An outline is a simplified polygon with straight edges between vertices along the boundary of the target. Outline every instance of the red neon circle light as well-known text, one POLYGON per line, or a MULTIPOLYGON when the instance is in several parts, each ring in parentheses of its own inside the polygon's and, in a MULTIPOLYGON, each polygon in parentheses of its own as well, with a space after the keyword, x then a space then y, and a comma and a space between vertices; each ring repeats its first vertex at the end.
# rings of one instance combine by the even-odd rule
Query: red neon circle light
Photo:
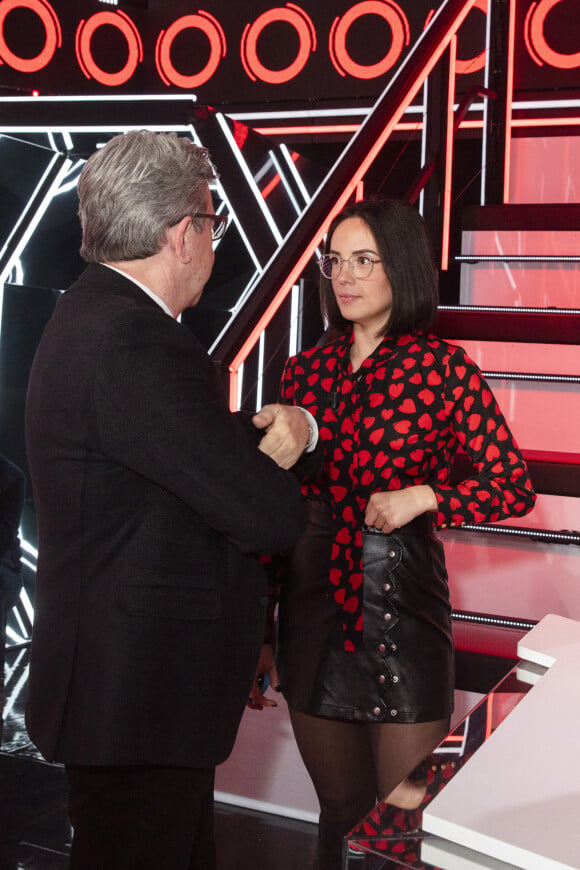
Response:
POLYGON ((524 26, 524 38, 529 54, 538 66, 542 66, 544 62, 553 67, 564 69, 573 69, 580 66, 580 52, 565 54, 558 52, 548 45, 544 32, 544 23, 548 13, 562 0, 541 0, 537 3, 532 3, 526 15, 524 26))
POLYGON ((353 6, 340 18, 334 18, 329 37, 329 52, 332 63, 341 76, 349 75, 361 79, 371 79, 382 75, 388 71, 399 59, 404 46, 410 43, 410 30, 408 20, 400 7, 390 0, 365 0, 353 6), (383 59, 374 64, 365 65, 355 62, 348 53, 346 45, 347 34, 353 23, 360 18, 371 13, 382 18, 389 24, 392 34, 391 47, 383 59))
POLYGON ((143 59, 143 48, 140 35, 134 23, 123 11, 102 11, 93 15, 86 21, 82 18, 77 29, 75 39, 75 48, 78 61, 83 73, 87 79, 93 78, 102 84, 111 87, 115 87, 126 83, 134 73, 137 66, 143 59), (91 44, 92 37, 99 28, 105 25, 111 25, 119 30, 126 39, 128 51, 127 62, 117 73, 109 73, 101 69, 96 63, 92 55, 91 44))
POLYGON ((55 53, 56 49, 62 46, 62 35, 60 23, 53 9, 46 0, 5 0, 0 5, 0 63, 4 62, 15 70, 26 73, 37 72, 44 68, 51 60, 55 53), (8 13, 17 8, 26 8, 36 13, 44 25, 46 37, 44 46, 41 52, 34 58, 22 58, 16 55, 8 48, 4 36, 4 23, 8 13))
POLYGON ((161 30, 156 43, 155 58, 158 73, 167 86, 173 85, 187 89, 196 88, 206 83, 214 74, 221 60, 226 54, 226 39, 224 31, 218 21, 212 15, 199 9, 198 14, 185 15, 178 19, 166 30, 161 30), (184 75, 176 70, 171 60, 171 50, 173 42, 177 35, 188 29, 199 29, 207 36, 210 46, 210 58, 202 70, 192 75, 184 75))
MULTIPOLYGON (((480 54, 473 58, 469 59, 461 59, 457 58, 456 63, 456 72, 460 74, 471 74, 485 67, 486 53, 484 49, 480 54)), ((484 17, 487 16, 488 4, 488 0, 476 0, 471 10, 478 9, 484 14, 484 17)))
POLYGON ((247 24, 244 29, 241 40, 241 59, 245 70, 250 79, 254 81, 259 80, 272 84, 281 84, 289 81, 298 75, 306 64, 311 53, 316 50, 316 33, 312 20, 301 8, 292 3, 287 3, 286 8, 282 7, 269 10, 258 17, 253 24, 247 24), (278 21, 289 23, 297 32, 299 39, 299 48, 295 60, 285 68, 278 70, 272 70, 263 65, 258 57, 257 48, 257 42, 260 35, 267 26, 278 21))

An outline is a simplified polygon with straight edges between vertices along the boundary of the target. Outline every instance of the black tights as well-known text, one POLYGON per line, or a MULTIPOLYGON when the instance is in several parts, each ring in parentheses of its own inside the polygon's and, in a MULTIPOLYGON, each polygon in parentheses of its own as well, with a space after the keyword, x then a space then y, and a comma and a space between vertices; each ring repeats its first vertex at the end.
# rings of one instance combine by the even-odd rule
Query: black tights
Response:
POLYGON ((372 808, 378 800, 384 799, 443 738, 449 731, 449 719, 412 724, 346 722, 312 716, 290 708, 291 723, 300 753, 313 783, 320 805, 319 842, 319 870, 340 870, 343 838, 372 808))

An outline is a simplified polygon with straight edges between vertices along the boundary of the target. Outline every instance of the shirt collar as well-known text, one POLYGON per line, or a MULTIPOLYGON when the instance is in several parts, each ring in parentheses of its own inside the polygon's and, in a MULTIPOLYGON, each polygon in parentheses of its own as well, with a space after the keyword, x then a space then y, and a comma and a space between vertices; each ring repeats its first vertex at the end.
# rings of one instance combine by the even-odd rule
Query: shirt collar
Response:
POLYGON ((163 299, 162 299, 146 286, 139 281, 122 270, 110 264, 103 263, 101 264, 111 269, 131 281, 136 285, 163 309, 163 311, 173 319, 175 318, 173 314, 163 299))

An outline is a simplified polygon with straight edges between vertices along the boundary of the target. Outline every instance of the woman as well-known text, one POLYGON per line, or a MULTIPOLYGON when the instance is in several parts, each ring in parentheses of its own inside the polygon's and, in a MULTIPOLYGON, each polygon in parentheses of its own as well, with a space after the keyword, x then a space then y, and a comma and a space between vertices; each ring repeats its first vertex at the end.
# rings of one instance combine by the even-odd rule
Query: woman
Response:
POLYGON ((535 499, 524 460, 482 375, 463 350, 425 332, 437 308, 437 277, 423 220, 414 208, 400 201, 361 201, 344 209, 332 222, 320 262, 322 314, 336 336, 329 343, 303 352, 288 361, 282 380, 281 401, 303 406, 315 416, 325 451, 324 474, 302 482, 309 509, 309 526, 293 555, 290 577, 281 585, 278 668, 296 739, 320 802, 320 868, 339 868, 343 837, 377 801, 387 796, 448 732, 453 702, 453 649, 449 599, 443 551, 433 529, 496 521, 529 513, 535 499), (462 448, 474 464, 473 476, 458 484, 450 482, 453 455, 462 448))

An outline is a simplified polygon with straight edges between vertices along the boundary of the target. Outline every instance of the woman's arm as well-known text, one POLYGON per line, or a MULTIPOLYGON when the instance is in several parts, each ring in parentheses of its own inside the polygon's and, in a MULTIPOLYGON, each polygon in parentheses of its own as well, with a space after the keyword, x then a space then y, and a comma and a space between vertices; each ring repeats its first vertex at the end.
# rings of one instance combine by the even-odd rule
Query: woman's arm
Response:
POLYGON ((536 498, 525 461, 494 396, 476 364, 470 359, 462 348, 454 348, 447 360, 444 389, 446 416, 459 445, 472 461, 475 473, 454 486, 441 480, 432 482, 432 488, 437 501, 437 522, 440 527, 447 527, 498 521, 526 515, 533 508, 536 498))

